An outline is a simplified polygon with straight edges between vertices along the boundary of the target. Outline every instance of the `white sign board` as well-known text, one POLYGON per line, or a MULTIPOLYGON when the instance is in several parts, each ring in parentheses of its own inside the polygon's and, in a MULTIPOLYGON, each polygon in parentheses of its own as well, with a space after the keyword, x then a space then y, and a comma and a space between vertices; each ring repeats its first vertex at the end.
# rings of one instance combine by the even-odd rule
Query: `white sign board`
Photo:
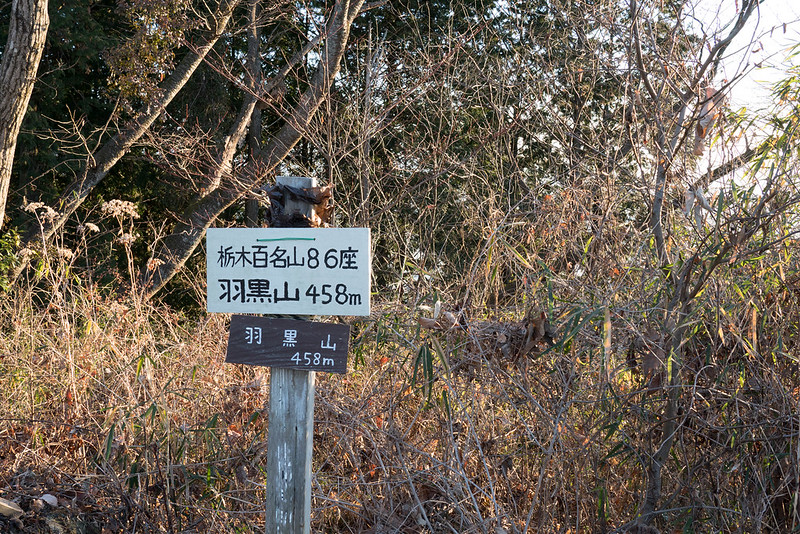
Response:
POLYGON ((371 263, 370 232, 368 228, 252 228, 212 229, 207 229, 207 308, 208 312, 239 313, 367 316, 370 312, 370 267, 371 263))

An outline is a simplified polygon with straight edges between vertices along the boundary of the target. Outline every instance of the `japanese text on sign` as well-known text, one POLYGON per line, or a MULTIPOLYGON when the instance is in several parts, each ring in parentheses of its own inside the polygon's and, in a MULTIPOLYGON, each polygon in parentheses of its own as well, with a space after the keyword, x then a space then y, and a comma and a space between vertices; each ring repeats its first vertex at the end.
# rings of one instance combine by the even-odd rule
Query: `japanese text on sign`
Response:
POLYGON ((298 246, 271 245, 261 245, 257 244, 247 247, 243 245, 236 250, 231 246, 220 245, 219 249, 213 252, 216 256, 216 265, 221 268, 230 268, 251 266, 257 269, 286 269, 307 267, 311 269, 347 269, 354 270, 359 268, 357 255, 360 251, 350 246, 343 250, 331 248, 322 251, 314 246, 301 248, 302 252, 298 255, 298 246))
POLYGON ((346 366, 349 337, 349 327, 344 325, 259 317, 234 315, 231 320, 230 334, 226 358, 226 362, 277 367, 286 367, 303 370, 315 370, 342 373, 346 372, 346 366))
POLYGON ((369 228, 329 229, 274 229, 208 229, 207 234, 207 250, 208 312, 278 313, 328 315, 368 315, 370 286, 370 243, 369 228))

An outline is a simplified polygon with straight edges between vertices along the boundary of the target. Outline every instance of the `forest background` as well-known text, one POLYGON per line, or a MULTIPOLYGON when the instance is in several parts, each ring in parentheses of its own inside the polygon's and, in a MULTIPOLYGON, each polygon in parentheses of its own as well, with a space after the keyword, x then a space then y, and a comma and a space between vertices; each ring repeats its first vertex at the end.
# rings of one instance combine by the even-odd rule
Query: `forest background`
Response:
POLYGON ((252 532, 263 528, 267 372, 223 363, 229 316, 205 314, 204 229, 262 224, 270 217, 266 190, 278 175, 311 175, 333 190, 336 226, 369 226, 373 236, 373 314, 368 318, 340 318, 353 326, 349 374, 317 376, 312 530, 323 532, 788 532, 800 530, 800 386, 798 360, 798 75, 793 48, 775 51, 790 60, 761 108, 731 106, 727 94, 774 59, 763 45, 776 35, 797 39, 796 20, 763 23, 760 2, 621 1, 248 1, 18 0, 0 4, 0 193, 4 208, 0 241, 0 496, 23 513, 0 516, 0 529, 25 532, 252 532))

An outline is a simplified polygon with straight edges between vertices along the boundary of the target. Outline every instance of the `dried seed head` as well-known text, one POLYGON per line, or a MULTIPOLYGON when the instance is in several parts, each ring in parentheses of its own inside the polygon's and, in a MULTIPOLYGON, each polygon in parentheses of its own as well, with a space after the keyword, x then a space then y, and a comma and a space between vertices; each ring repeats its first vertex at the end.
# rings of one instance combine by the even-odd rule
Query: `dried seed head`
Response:
POLYGON ((139 218, 139 214, 136 205, 131 202, 118 199, 112 199, 114 200, 107 201, 102 204, 100 209, 102 214, 105 216, 114 217, 119 217, 128 216, 134 219, 139 218))
POLYGON ((58 249, 57 247, 57 254, 59 258, 64 259, 68 261, 71 261, 74 257, 74 253, 71 249, 63 247, 59 247, 58 249))
POLYGON ((42 218, 50 222, 51 222, 56 219, 59 215, 59 213, 50 207, 46 205, 44 215, 43 213, 42 218))
POLYGON ((33 213, 38 209, 43 207, 46 205, 42 202, 31 202, 24 206, 23 205, 24 210, 33 213))
POLYGON ((147 263, 146 267, 148 271, 152 271, 156 269, 160 266, 164 264, 164 261, 160 259, 156 258, 150 258, 147 263))
POLYGON ((135 242, 139 235, 135 234, 126 232, 119 236, 118 242, 124 245, 129 246, 135 242))
POLYGON ((78 226, 77 229, 79 234, 84 234, 88 232, 94 233, 98 233, 100 230, 96 224, 92 223, 86 223, 78 226))
POLYGON ((45 211, 36 215, 43 219, 51 222, 56 219, 59 215, 57 211, 41 202, 31 202, 24 206, 24 210, 36 214, 37 210, 43 209, 45 211))

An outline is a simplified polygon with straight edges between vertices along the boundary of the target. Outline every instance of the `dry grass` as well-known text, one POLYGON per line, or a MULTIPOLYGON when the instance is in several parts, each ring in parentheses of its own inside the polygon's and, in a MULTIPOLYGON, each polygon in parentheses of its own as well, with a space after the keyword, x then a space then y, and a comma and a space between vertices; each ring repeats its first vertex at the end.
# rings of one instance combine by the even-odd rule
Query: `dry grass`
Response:
MULTIPOLYGON (((416 267, 409 262, 368 321, 354 321, 348 375, 317 375, 312 526, 315 532, 385 533, 652 532, 634 521, 645 497, 649 465, 662 440, 667 392, 663 386, 663 333, 657 326, 666 289, 642 235, 616 222, 603 239, 589 240, 577 190, 539 202, 548 217, 478 217, 484 244, 461 261, 461 276, 444 279, 437 273, 459 271, 433 249, 421 249, 416 267), (554 343, 532 342, 533 323, 544 312, 554 328, 554 343), (432 321, 438 300, 442 316, 458 320, 432 321)), ((35 283, 3 297, 0 307, 0 495, 23 507, 22 527, 0 517, 0 529, 15 532, 262 532, 269 371, 223 363, 228 327, 227 315, 188 315, 159 303, 118 296, 87 281, 93 272, 76 273, 77 252, 70 260, 54 258, 35 283)), ((664 532, 788 532, 797 528, 800 378, 797 364, 800 281, 795 242, 786 241, 773 252, 726 262, 696 298, 684 344, 675 440, 662 474, 662 497, 652 527, 664 532)))
MULTIPOLYGON (((643 497, 648 456, 657 444, 663 391, 637 369, 629 369, 627 350, 637 325, 625 314, 613 313, 614 342, 609 362, 602 357, 603 310, 564 304, 552 307, 557 345, 539 344, 530 354, 518 354, 526 326, 522 315, 512 309, 488 322, 470 321, 466 326, 428 330, 420 328, 413 306, 381 310, 369 321, 356 324, 348 376, 318 375, 314 455, 314 530, 321 532, 609 532, 631 521, 643 497)), ((262 505, 267 423, 261 371, 223 363, 227 327, 225 315, 189 318, 164 306, 104 296, 99 290, 62 282, 58 289, 24 291, 3 304, 0 368, 2 421, 0 432, 0 493, 25 509, 24 532, 222 532, 248 532, 263 529, 262 505), (40 499, 47 493, 59 499, 55 508, 40 499)), ((687 362, 679 433, 664 481, 664 512, 655 523, 662 529, 692 532, 782 531, 797 520, 792 502, 797 494, 798 371, 786 338, 784 352, 750 352, 738 341, 712 347, 697 333, 688 351, 696 361, 687 362)), ((765 322, 763 343, 781 333, 765 322)), ((19 528, 1 518, 3 528, 19 528)))

